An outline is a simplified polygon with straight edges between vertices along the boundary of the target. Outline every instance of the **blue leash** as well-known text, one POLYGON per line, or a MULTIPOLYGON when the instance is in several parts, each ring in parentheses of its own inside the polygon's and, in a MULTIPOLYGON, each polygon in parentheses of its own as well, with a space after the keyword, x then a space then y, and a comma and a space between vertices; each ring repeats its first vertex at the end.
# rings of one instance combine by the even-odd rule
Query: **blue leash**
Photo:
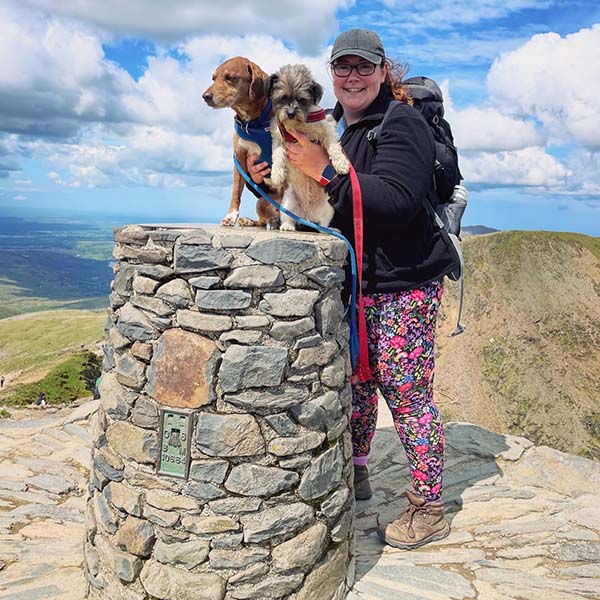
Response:
POLYGON ((299 217, 284 207, 274 200, 267 194, 253 181, 240 164, 235 155, 233 157, 235 166, 246 182, 263 198, 282 212, 292 218, 299 223, 303 225, 334 236, 344 241, 348 248, 350 260, 352 279, 351 290, 350 313, 350 352, 352 366, 355 370, 359 353, 358 333, 356 322, 357 273, 357 267, 355 251, 348 239, 339 232, 309 221, 299 217))

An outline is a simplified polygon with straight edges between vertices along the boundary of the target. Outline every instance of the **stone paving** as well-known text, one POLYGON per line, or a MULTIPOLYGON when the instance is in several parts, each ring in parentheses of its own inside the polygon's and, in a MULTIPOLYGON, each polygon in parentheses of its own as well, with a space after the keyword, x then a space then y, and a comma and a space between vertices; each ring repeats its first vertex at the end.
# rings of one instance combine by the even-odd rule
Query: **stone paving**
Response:
MULTIPOLYGON (((522 438, 495 434, 469 424, 453 423, 447 426, 448 443, 445 499, 452 528, 450 537, 410 553, 382 546, 375 534, 378 514, 383 521, 392 518, 404 505, 399 492, 408 485, 406 459, 393 430, 383 413, 375 439, 371 464, 374 498, 357 504, 357 579, 348 600, 446 600, 477 598, 484 600, 567 600, 600 598, 600 464, 535 445, 522 438)), ((0 600, 83 600, 82 543, 84 535, 84 512, 90 450, 90 418, 98 404, 89 401, 73 409, 38 411, 33 419, 0 419, 0 600)))

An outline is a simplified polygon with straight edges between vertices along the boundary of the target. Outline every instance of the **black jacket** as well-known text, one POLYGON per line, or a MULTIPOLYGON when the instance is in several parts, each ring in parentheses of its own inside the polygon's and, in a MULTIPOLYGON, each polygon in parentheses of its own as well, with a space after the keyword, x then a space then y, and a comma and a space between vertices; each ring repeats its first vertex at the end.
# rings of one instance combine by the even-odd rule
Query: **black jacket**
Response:
MULTIPOLYGON (((406 104, 396 105, 380 134, 376 149, 367 138, 367 132, 381 122, 392 96, 389 86, 382 85, 379 95, 368 108, 364 117, 358 122, 348 126, 342 135, 341 142, 358 175, 362 191, 364 220, 363 291, 367 293, 390 292, 413 289, 441 277, 456 268, 458 260, 446 233, 436 227, 424 204, 425 198, 433 189, 434 141, 428 125, 417 110, 406 104)), ((336 212, 331 226, 339 228, 346 237, 354 243, 353 226, 352 193, 349 175, 335 177, 326 187, 336 212)), ((343 111, 338 102, 332 113, 336 121, 341 118, 343 111)))

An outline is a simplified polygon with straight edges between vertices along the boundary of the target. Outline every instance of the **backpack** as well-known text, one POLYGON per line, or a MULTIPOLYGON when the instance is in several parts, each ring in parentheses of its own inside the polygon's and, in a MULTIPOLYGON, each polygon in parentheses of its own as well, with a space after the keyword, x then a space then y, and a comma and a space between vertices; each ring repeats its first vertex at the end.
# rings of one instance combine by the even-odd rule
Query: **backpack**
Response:
MULTIPOLYGON (((458 165, 458 157, 450 125, 444 118, 443 96, 441 90, 434 80, 425 77, 413 77, 403 82, 414 101, 413 107, 420 111, 428 124, 433 135, 435 147, 434 179, 432 193, 425 200, 425 206, 438 227, 446 233, 459 259, 459 267, 448 274, 449 279, 460 282, 460 293, 459 308, 456 329, 451 335, 461 334, 465 327, 461 322, 464 294, 464 259, 460 243, 461 220, 467 205, 467 189, 459 184, 463 178, 458 165)), ((375 146, 387 119, 394 107, 399 101, 391 101, 381 122, 367 133, 367 139, 375 146)))

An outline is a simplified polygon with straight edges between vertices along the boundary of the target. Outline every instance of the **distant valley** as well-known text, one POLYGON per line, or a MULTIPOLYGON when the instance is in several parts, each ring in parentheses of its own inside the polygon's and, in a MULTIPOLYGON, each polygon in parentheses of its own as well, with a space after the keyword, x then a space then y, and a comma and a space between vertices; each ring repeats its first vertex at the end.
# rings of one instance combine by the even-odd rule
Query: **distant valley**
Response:
POLYGON ((33 311, 62 308, 82 308, 87 309, 102 308, 106 306, 112 272, 110 265, 112 246, 112 228, 110 224, 94 224, 72 221, 38 221, 12 217, 3 217, 0 221, 0 318, 33 311))

